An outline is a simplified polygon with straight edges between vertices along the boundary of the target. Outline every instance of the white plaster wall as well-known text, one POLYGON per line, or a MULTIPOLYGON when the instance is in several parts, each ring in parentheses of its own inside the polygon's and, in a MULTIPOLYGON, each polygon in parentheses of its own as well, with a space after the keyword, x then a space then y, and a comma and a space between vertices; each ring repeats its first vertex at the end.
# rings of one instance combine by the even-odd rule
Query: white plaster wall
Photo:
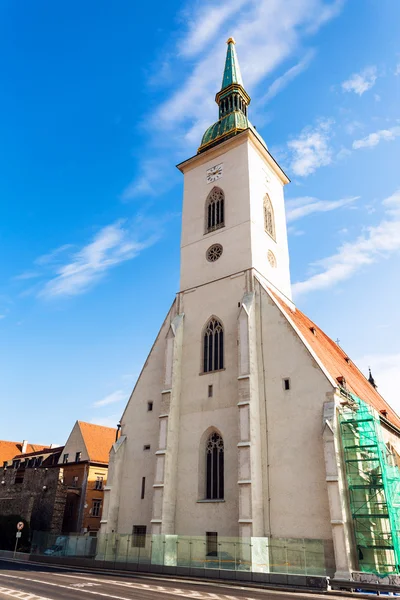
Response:
POLYGON ((270 516, 270 533, 276 537, 296 537, 332 539, 323 449, 322 428, 323 404, 333 389, 293 329, 265 291, 261 289, 261 298, 263 349, 266 384, 266 409, 268 436, 268 451, 269 473, 264 461, 264 473, 269 475, 270 511, 266 500, 264 512, 266 516, 266 531, 268 531, 268 512, 270 516), (291 389, 285 392, 283 388, 283 378, 290 378, 291 389))
POLYGON ((250 242, 250 212, 248 199, 249 195, 248 142, 244 138, 242 143, 214 157, 207 162, 199 165, 185 173, 184 182, 184 193, 182 219, 181 254, 181 291, 195 286, 234 273, 251 265, 250 242), (220 187, 225 193, 225 227, 205 235, 205 208, 207 196, 214 186, 220 187), (215 242, 223 245, 223 256, 213 264, 205 259, 206 250, 215 242), (206 183, 206 172, 208 168, 223 162, 223 177, 214 183, 206 183))
POLYGON ((185 316, 183 346, 180 428, 179 439, 178 485, 176 519, 176 533, 183 535, 205 535, 205 531, 217 531, 220 536, 238 536, 238 485, 237 447, 238 439, 238 401, 237 320, 240 309, 238 305, 245 292, 245 275, 233 278, 227 278, 198 288, 194 291, 183 295, 182 305, 185 316), (225 503, 212 502, 202 503, 197 501, 204 499, 205 489, 199 483, 199 477, 205 456, 204 449, 199 446, 206 431, 211 428, 218 429, 224 438, 225 484, 225 503), (222 321, 224 328, 225 351, 224 370, 219 372, 200 374, 202 369, 202 334, 204 326, 212 315, 216 315, 222 321), (208 385, 213 385, 213 397, 208 398, 208 385))
POLYGON ((254 267, 288 297, 291 298, 289 260, 283 188, 283 184, 248 138, 243 137, 228 149, 222 145, 220 154, 213 153, 213 158, 206 162, 197 164, 185 173, 182 221, 181 254, 181 291, 248 268, 254 267), (214 186, 220 187, 225 193, 225 227, 205 235, 205 207, 207 196, 214 186), (263 201, 266 193, 270 196, 274 209, 276 242, 265 231, 264 222, 263 201), (220 243, 223 247, 223 253, 220 259, 211 265, 205 258, 207 249, 214 243, 220 243), (223 163, 223 176, 215 182, 207 184, 206 173, 208 167, 223 163), (276 256, 277 268, 272 267, 267 258, 268 249, 276 256))
POLYGON ((267 279, 271 282, 289 298, 291 298, 289 259, 283 185, 261 155, 252 144, 248 141, 248 155, 250 178, 251 239, 252 251, 252 266, 267 279), (276 241, 265 231, 263 203, 266 194, 268 194, 272 203, 274 211, 276 241), (272 251, 276 258, 277 266, 272 268, 267 258, 268 250, 272 251))
POLYGON ((165 364, 165 350, 166 336, 172 319, 175 315, 175 302, 165 320, 146 362, 121 420, 121 435, 127 435, 125 451, 123 457, 122 484, 123 488, 120 497, 118 528, 118 533, 131 533, 133 525, 146 525, 149 533, 152 514, 153 486, 155 476, 156 460, 155 453, 158 448, 159 426, 159 417, 161 410, 161 392, 163 387, 165 364), (142 476, 146 478, 146 485, 145 498, 141 499, 142 476), (153 401, 153 410, 148 413, 147 406, 147 401, 153 401), (151 450, 143 450, 144 444, 150 444, 151 450))
POLYGON ((81 461, 88 461, 89 457, 84 441, 78 422, 76 422, 72 430, 62 453, 59 460, 58 464, 63 464, 63 459, 65 453, 69 455, 68 459, 68 463, 75 462, 76 453, 81 451, 81 461))

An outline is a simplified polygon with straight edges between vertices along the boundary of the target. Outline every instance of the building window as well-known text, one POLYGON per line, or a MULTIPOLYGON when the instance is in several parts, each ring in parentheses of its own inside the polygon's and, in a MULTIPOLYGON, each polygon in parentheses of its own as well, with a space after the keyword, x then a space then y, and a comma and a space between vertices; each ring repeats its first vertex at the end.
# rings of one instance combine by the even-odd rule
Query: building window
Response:
POLYGON ((98 517, 100 516, 101 504, 101 500, 99 499, 94 499, 92 505, 92 509, 91 513, 93 517, 98 517))
POLYGON ((214 432, 209 436, 206 448, 206 499, 224 499, 224 445, 222 437, 218 433, 214 432))
POLYGON ((210 385, 208 387, 208 396, 209 398, 213 396, 213 387, 214 386, 210 385))
POLYGON ((268 250, 267 257, 269 263, 272 268, 276 268, 277 264, 276 258, 272 251, 270 250, 268 250))
POLYGON ((72 485, 74 488, 78 487, 78 483, 79 477, 77 476, 73 476, 73 480, 72 485))
POLYGON ((145 451, 150 450, 151 446, 150 444, 147 444, 143 446, 143 450, 145 451))
POLYGON ((75 461, 76 462, 80 462, 81 458, 81 452, 76 452, 75 461))
POLYGON ((98 490, 102 490, 103 488, 103 484, 104 478, 101 476, 97 476, 95 484, 95 489, 98 490))
POLYGON ((18 459, 14 460, 13 461, 13 467, 14 469, 18 469, 20 464, 20 460, 18 459))
POLYGON ((224 193, 219 187, 214 187, 209 194, 207 198, 206 205, 206 233, 211 232, 224 226, 224 193))
POLYGON ((63 455, 63 462, 64 464, 68 463, 69 454, 67 453, 63 455))
POLYGON ((153 401, 149 401, 147 404, 147 411, 149 412, 153 411, 153 401))
POLYGON ((207 556, 217 556, 218 548, 218 536, 217 532, 206 532, 206 552, 207 556))
POLYGON ((25 472, 20 470, 18 471, 17 471, 14 482, 16 484, 22 484, 24 480, 24 476, 25 472))
POLYGON ((205 328, 203 343, 203 369, 204 373, 219 370, 224 368, 224 340, 223 338, 224 334, 222 325, 218 319, 212 317, 205 328))
POLYGON ((274 215, 272 203, 268 194, 264 198, 264 224, 265 230, 275 241, 275 228, 274 215))
POLYGON ((223 252, 223 248, 221 244, 215 244, 208 248, 208 249, 206 253, 206 257, 209 262, 214 262, 220 258, 223 252))
POLYGON ((146 544, 146 530, 147 530, 146 526, 133 525, 133 529, 132 542, 132 547, 140 548, 144 548, 146 544))
POLYGON ((283 380, 283 386, 285 391, 286 391, 290 390, 290 379, 286 378, 284 379, 283 380))
POLYGON ((144 499, 145 495, 145 477, 142 477, 141 492, 141 499, 144 499))

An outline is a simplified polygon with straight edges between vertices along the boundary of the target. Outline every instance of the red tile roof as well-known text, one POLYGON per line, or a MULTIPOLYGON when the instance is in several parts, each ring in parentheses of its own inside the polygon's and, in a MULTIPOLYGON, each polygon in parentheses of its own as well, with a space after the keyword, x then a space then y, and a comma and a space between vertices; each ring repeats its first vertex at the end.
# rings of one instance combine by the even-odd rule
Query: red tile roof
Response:
POLYGON ((94 424, 78 421, 79 426, 88 452, 90 461, 93 462, 108 464, 109 460, 109 454, 112 444, 115 442, 117 429, 106 427, 94 424))
MULTIPOLYGON (((8 461, 12 459, 17 455, 21 454, 22 450, 22 442, 18 442, 6 441, 0 440, 0 464, 2 465, 4 461, 8 461)), ((27 444, 26 453, 41 451, 50 447, 46 446, 34 444, 27 444)))
POLYGON ((375 408, 378 412, 387 411, 386 418, 397 427, 400 428, 400 418, 391 407, 371 384, 352 361, 347 362, 348 355, 344 352, 342 348, 331 339, 314 323, 303 313, 298 309, 293 310, 279 297, 269 288, 268 288, 280 308, 288 315, 333 379, 336 381, 338 377, 344 377, 346 382, 346 388, 375 408), (315 331, 315 335, 312 329, 313 327, 315 331))

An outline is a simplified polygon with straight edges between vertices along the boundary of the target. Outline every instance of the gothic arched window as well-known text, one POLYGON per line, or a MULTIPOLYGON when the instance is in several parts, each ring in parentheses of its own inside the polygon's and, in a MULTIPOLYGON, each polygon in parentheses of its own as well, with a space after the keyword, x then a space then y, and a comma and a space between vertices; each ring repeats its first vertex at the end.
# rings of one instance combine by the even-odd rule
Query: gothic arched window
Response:
POLYGON ((206 449, 206 499, 224 499, 224 445, 222 437, 218 433, 214 432, 208 438, 206 449))
POLYGON ((203 342, 203 372, 210 372, 219 370, 224 368, 224 334, 222 325, 219 320, 214 317, 212 317, 205 328, 203 342))
POLYGON ((224 227, 224 193, 219 187, 214 187, 209 194, 207 198, 206 205, 206 233, 213 231, 219 228, 224 227))
POLYGON ((268 193, 264 199, 264 224, 265 230, 275 241, 275 230, 274 213, 272 203, 270 199, 268 193))

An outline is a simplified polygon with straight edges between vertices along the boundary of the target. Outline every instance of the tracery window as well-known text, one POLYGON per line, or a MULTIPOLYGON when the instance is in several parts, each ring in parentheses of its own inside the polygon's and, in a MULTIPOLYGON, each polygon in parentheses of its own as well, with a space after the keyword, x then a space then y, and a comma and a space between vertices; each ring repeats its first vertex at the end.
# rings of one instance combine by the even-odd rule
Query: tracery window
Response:
POLYGON ((214 317, 212 317, 208 323, 204 332, 203 345, 203 372, 210 372, 219 370, 224 368, 224 336, 223 327, 219 320, 214 317))
POLYGON ((224 226, 224 193, 219 187, 214 187, 209 194, 207 198, 206 205, 206 233, 211 232, 224 226))
POLYGON ((208 439, 206 447, 206 499, 224 499, 224 443, 220 434, 213 432, 208 439))
POLYGON ((209 262, 214 262, 220 258, 222 254, 223 250, 223 249, 222 245, 218 244, 214 244, 207 250, 206 257, 209 262))
POLYGON ((264 199, 264 224, 265 230, 275 241, 275 230, 274 213, 272 203, 270 199, 268 193, 264 199))

